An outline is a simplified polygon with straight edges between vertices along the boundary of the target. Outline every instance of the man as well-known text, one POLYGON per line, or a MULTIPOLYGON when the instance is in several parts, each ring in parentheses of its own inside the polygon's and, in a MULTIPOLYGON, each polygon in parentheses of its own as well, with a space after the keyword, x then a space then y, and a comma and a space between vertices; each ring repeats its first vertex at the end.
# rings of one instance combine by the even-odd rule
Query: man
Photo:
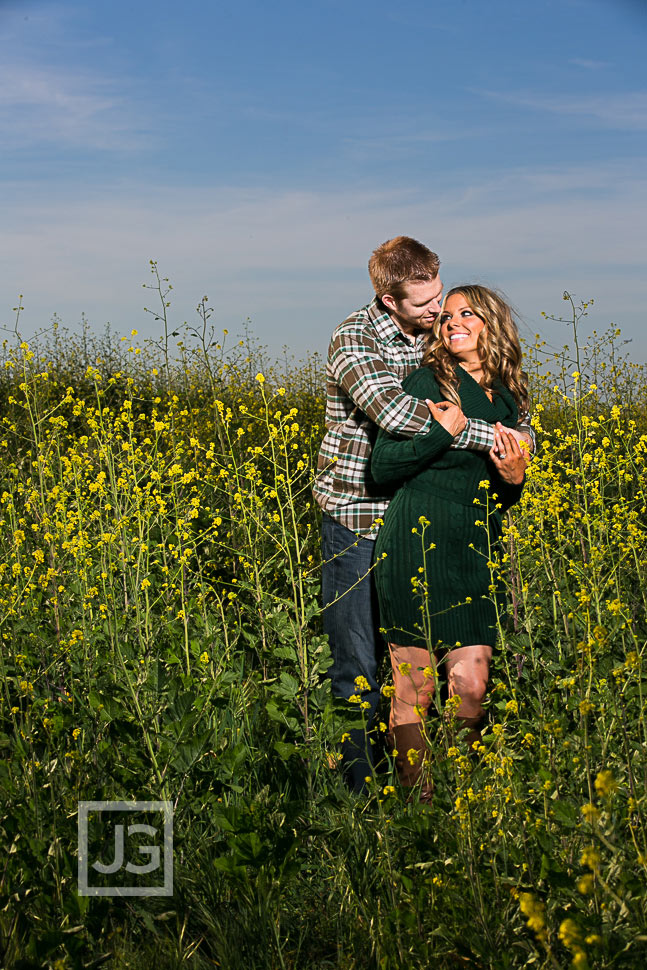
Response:
MULTIPOLYGON (((408 438, 428 430, 433 419, 439 421, 455 438, 453 447, 489 451, 494 445, 494 427, 481 420, 467 420, 457 406, 447 402, 438 406, 406 395, 401 385, 403 379, 420 364, 426 339, 441 308, 442 290, 438 256, 413 238, 400 236, 379 245, 369 260, 369 274, 376 294, 372 302, 350 316, 334 330, 328 354, 326 423, 327 431, 320 450, 314 494, 323 512, 322 535, 322 582, 324 631, 328 634, 333 663, 329 671, 334 696, 346 698, 359 693, 356 678, 363 687, 362 702, 368 702, 366 721, 369 728, 373 725, 379 697, 377 667, 382 646, 372 570, 377 529, 391 497, 370 480, 370 454, 379 427, 408 438)), ((344 774, 352 790, 361 792, 372 773, 372 744, 363 730, 357 729, 341 743, 344 774)), ((523 415, 516 431, 534 441, 528 415, 523 415)))

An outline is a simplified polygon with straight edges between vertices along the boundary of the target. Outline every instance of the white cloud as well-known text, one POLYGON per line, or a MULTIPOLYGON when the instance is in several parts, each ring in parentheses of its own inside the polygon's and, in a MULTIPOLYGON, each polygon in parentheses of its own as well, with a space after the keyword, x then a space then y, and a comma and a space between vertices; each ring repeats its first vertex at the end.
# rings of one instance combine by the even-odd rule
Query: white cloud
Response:
POLYGON ((14 145, 20 150, 49 143, 56 145, 57 150, 73 147, 106 150, 130 150, 142 147, 150 138, 142 133, 123 94, 115 81, 90 72, 55 66, 39 66, 5 60, 0 65, 0 133, 6 154, 14 145))
POLYGON ((569 63, 577 67, 579 67, 585 70, 590 70, 594 71, 604 69, 610 66, 609 62, 583 58, 571 58, 569 63))
POLYGON ((47 190, 13 188, 14 204, 4 208, 5 226, 0 321, 8 325, 18 292, 25 293, 24 329, 38 329, 55 311, 74 326, 84 310, 97 328, 109 320, 125 331, 136 325, 142 333, 152 332, 153 322, 143 312, 143 305, 153 306, 153 296, 141 289, 148 276, 147 260, 154 257, 173 284, 173 320, 191 319, 198 300, 207 292, 215 308, 217 325, 234 329, 249 315, 265 341, 277 349, 285 342, 298 349, 309 346, 323 350, 333 325, 371 296, 365 264, 372 249, 385 239, 405 231, 440 251, 445 283, 477 278, 503 288, 530 319, 559 305, 562 289, 569 288, 585 299, 595 296, 600 312, 640 334, 647 232, 642 214, 647 203, 647 180, 614 166, 560 172, 519 171, 480 181, 460 193, 437 187, 435 194, 380 192, 270 192, 265 190, 117 187, 101 197, 47 199, 47 190))
POLYGON ((622 92, 615 94, 604 94, 583 96, 559 95, 550 96, 519 92, 513 93, 481 90, 477 93, 493 100, 546 112, 571 116, 591 120, 610 128, 629 130, 647 130, 647 91, 622 92))
POLYGON ((0 37, 5 52, 0 64, 0 133, 5 157, 51 145, 58 152, 81 148, 85 151, 131 151, 139 149, 151 141, 137 104, 135 80, 124 71, 121 55, 111 47, 110 39, 100 33, 84 30, 78 10, 72 4, 31 2, 7 7, 0 24, 0 37))

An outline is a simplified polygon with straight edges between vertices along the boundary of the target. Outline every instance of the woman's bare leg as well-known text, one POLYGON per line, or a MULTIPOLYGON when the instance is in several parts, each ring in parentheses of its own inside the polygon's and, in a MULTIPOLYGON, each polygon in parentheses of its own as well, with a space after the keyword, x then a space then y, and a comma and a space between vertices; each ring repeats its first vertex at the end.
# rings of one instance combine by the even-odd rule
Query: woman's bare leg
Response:
POLYGON ((395 692, 391 699, 389 726, 391 730, 397 725, 420 722, 425 719, 427 710, 433 697, 434 689, 434 675, 430 675, 432 668, 432 662, 428 649, 419 647, 389 644, 395 692))
POLYGON ((484 714, 482 703, 486 693, 489 674, 489 667, 492 655, 492 647, 484 645, 473 645, 453 649, 445 656, 444 663, 447 679, 449 696, 459 696, 461 703, 456 712, 458 721, 462 726, 470 729, 466 739, 469 747, 476 741, 480 740, 480 727, 484 714))
MULTIPOLYGON (((422 727, 434 692, 435 679, 429 652, 424 648, 389 644, 395 692, 391 699, 391 706, 389 722, 390 735, 394 748, 397 752, 395 757, 396 767, 401 784, 406 787, 413 787, 421 779, 427 747, 422 727)), ((421 800, 429 801, 431 795, 431 788, 423 784, 420 794, 421 800)))

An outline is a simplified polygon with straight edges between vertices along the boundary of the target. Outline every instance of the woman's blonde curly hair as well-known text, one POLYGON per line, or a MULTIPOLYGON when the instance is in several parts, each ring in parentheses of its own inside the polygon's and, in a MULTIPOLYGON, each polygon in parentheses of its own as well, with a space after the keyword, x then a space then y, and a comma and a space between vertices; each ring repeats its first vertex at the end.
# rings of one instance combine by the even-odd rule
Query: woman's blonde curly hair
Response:
MULTIPOLYGON (((482 387, 491 392, 496 378, 512 393, 520 412, 528 411, 528 376, 522 369, 522 355, 517 326, 509 306, 496 292, 481 285, 469 284, 454 287, 446 293, 442 307, 451 295, 461 294, 471 309, 485 324, 478 337, 477 348, 483 369, 482 387)), ((440 330, 443 314, 442 309, 433 326, 422 363, 432 368, 445 399, 460 406, 458 391, 459 382, 455 370, 456 360, 444 346, 440 337, 440 330)))

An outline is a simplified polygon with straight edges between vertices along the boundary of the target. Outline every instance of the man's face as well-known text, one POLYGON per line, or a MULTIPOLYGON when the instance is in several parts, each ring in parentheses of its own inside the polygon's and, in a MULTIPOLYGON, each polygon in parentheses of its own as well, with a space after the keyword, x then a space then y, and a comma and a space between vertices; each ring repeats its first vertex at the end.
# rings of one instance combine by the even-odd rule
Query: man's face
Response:
POLYGON ((386 306, 391 317, 405 333, 412 335, 422 332, 430 331, 441 309, 443 285, 440 279, 438 277, 430 281, 412 281, 403 285, 403 295, 400 299, 396 299, 387 294, 382 297, 382 302, 386 306))

